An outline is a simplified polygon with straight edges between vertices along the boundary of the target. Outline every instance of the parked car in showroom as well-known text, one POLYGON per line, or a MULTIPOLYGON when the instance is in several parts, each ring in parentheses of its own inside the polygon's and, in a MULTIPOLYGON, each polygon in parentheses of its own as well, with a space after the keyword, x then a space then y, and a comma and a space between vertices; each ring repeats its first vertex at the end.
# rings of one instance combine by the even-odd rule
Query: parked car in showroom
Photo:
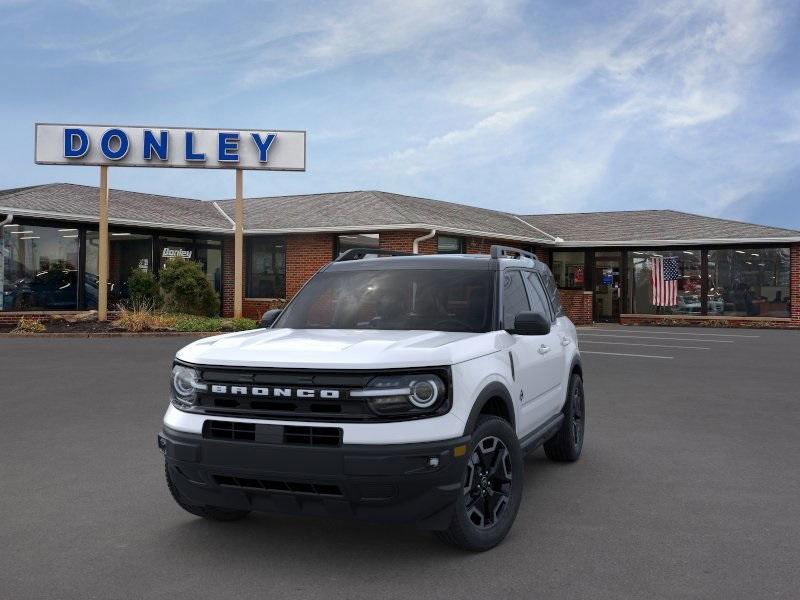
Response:
POLYGON ((172 370, 171 400, 157 441, 166 458, 167 485, 177 503, 192 514, 216 520, 238 520, 254 510, 409 523, 437 532, 443 540, 472 551, 487 550, 502 541, 511 528, 523 497, 523 456, 542 444, 549 459, 568 463, 580 457, 584 439, 585 407, 582 369, 575 327, 564 314, 551 271, 530 252, 494 245, 489 255, 404 255, 371 249, 351 249, 311 278, 285 309, 265 313, 261 329, 201 339, 178 351, 172 370))

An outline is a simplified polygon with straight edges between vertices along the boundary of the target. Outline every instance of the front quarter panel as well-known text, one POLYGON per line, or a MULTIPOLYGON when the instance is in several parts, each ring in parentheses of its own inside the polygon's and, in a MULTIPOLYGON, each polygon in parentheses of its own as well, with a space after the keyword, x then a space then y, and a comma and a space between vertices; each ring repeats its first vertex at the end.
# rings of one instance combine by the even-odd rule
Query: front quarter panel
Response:
POLYGON ((498 384, 504 387, 509 395, 514 413, 513 417, 515 425, 519 423, 518 414, 519 410, 518 397, 520 388, 511 371, 511 365, 508 349, 503 348, 492 354, 479 357, 475 359, 453 365, 453 413, 469 427, 471 415, 476 402, 480 397, 485 388, 493 384, 498 384))

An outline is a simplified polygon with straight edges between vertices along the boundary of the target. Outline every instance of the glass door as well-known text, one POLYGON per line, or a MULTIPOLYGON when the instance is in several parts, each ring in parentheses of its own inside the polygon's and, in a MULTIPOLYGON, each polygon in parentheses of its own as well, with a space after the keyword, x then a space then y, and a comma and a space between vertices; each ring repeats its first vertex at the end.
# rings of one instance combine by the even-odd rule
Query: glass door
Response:
POLYGON ((620 303, 622 296, 622 286, 621 271, 622 255, 620 251, 596 251, 594 255, 593 275, 594 289, 594 320, 600 322, 618 322, 620 313, 620 303))

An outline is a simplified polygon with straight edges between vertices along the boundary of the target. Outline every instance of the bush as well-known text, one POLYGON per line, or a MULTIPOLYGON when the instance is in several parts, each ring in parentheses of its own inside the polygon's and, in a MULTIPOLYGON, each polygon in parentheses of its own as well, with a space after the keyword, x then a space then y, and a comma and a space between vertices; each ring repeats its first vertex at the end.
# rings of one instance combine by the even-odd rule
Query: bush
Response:
POLYGON ((131 308, 121 307, 118 318, 114 322, 114 326, 130 332, 155 331, 159 331, 170 330, 173 326, 173 320, 171 317, 155 312, 152 306, 149 305, 145 302, 134 304, 131 308))
POLYGON ((134 307, 149 306, 155 309, 160 307, 163 301, 158 282, 152 273, 138 269, 134 269, 127 281, 130 305, 134 307))
POLYGON ((210 283, 197 263, 180 259, 171 259, 160 272, 160 284, 164 300, 164 307, 167 312, 182 313, 200 316, 212 316, 218 313, 219 305, 219 300, 210 283))
POLYGON ((46 331, 45 327, 38 319, 32 318, 21 317, 16 326, 11 332, 13 334, 36 333, 41 333, 46 331))
POLYGON ((256 329, 258 326, 258 322, 252 319, 242 317, 233 319, 230 322, 234 331, 240 331, 256 329))

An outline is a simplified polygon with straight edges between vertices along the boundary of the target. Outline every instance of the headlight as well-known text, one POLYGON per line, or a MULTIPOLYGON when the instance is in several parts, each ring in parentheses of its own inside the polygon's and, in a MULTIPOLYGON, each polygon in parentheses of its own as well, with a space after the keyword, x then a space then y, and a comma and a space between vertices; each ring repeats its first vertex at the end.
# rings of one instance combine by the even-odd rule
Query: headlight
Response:
POLYGON ((411 416, 437 412, 445 406, 448 400, 446 387, 442 378, 434 374, 414 374, 379 376, 371 380, 365 389, 350 391, 350 397, 357 398, 365 398, 370 408, 377 414, 386 416, 399 415, 407 415, 411 416))
POLYGON ((197 370, 183 365, 175 364, 172 369, 171 396, 172 403, 178 408, 189 408, 196 405, 197 401, 197 390, 207 390, 207 385, 200 382, 200 375, 197 370))

